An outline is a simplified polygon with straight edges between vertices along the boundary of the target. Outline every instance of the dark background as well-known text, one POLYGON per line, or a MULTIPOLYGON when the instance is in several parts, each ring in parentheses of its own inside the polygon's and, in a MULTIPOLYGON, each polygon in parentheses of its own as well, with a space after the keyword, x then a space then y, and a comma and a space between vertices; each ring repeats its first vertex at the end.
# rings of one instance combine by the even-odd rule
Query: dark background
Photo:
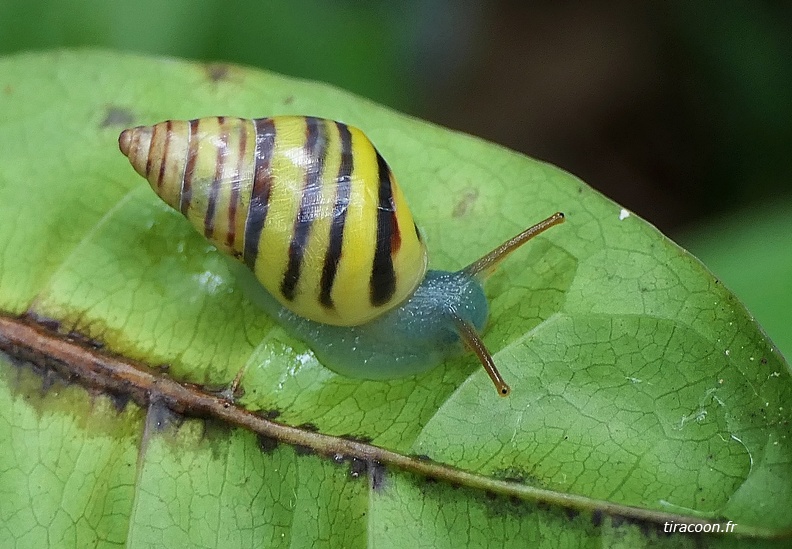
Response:
POLYGON ((561 166, 669 234, 702 258, 748 305, 788 355, 792 352, 792 183, 792 2, 751 1, 627 0, 583 2, 467 0, 384 1, 322 0, 125 0, 0 0, 0 53, 59 47, 95 46, 204 60, 230 61, 333 84, 415 116, 476 135, 561 166))

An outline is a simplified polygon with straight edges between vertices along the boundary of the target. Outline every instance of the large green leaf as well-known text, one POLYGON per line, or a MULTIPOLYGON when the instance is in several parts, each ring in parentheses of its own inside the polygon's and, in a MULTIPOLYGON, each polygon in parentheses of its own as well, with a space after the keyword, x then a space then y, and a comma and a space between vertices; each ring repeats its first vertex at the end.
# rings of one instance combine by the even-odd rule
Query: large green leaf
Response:
MULTIPOLYGON (((275 544, 347 546, 464 545, 542 546, 692 544, 703 541, 663 532, 666 521, 734 521, 740 533, 758 539, 791 535, 792 453, 789 422, 792 391, 789 368, 739 302, 693 258, 651 227, 561 170, 473 138, 416 121, 329 87, 246 69, 97 52, 24 54, 0 60, 0 313, 0 435, 0 488, 0 544, 238 546, 275 544), (342 120, 365 129, 397 174, 429 246, 432 268, 458 269, 529 224, 559 209, 567 214, 567 223, 546 233, 512 258, 487 283, 493 312, 485 340, 514 392, 500 399, 473 357, 459 357, 422 376, 385 382, 344 379, 321 366, 309 350, 249 304, 238 288, 227 262, 176 213, 164 206, 116 149, 118 132, 130 125, 219 114, 247 117, 305 113, 342 120), (242 370, 243 398, 224 404, 201 387, 224 387, 242 370), (243 412, 260 409, 282 425, 243 412), (81 384, 71 385, 53 378, 52 369, 81 384), (186 421, 169 410, 203 417, 186 421)), ((725 535, 704 538, 707 543, 729 546, 739 538, 725 535)))

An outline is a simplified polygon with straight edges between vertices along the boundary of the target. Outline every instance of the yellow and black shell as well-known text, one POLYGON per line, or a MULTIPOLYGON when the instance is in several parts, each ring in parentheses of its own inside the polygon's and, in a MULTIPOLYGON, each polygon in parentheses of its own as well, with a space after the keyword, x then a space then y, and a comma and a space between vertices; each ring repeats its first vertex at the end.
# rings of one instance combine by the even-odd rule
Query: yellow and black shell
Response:
POLYGON ((388 165, 361 130, 335 121, 299 115, 256 119, 211 117, 187 121, 167 121, 151 126, 141 126, 124 131, 118 140, 121 150, 162 199, 185 216, 214 246, 246 263, 264 287, 284 306, 302 317, 328 324, 347 326, 362 324, 409 298, 426 274, 427 252, 402 193, 388 165))

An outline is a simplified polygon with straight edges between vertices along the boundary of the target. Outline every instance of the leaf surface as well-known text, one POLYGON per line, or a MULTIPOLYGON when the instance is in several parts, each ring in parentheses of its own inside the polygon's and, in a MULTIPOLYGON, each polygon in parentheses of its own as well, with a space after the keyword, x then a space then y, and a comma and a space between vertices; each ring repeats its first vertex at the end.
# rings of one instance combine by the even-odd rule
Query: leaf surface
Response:
MULTIPOLYGON (((355 437, 397 455, 427 455, 440 472, 461 470, 483 480, 456 488, 393 465, 329 459, 285 444, 272 444, 214 419, 181 421, 150 393, 145 407, 115 405, 113 398, 58 381, 43 392, 14 345, 3 345, 0 421, 0 474, 0 542, 93 545, 251 546, 273 544, 349 546, 459 545, 578 546, 586 540, 679 546, 696 540, 662 533, 664 518, 736 522, 744 534, 760 538, 789 535, 791 527, 790 369, 740 303, 698 261, 647 224, 562 170, 482 141, 406 117, 330 87, 248 69, 99 52, 58 52, 15 56, 0 60, 0 312, 12 323, 27 323, 103 344, 102 352, 154 367, 168 365, 164 379, 207 387, 226 387, 242 369, 240 407, 265 411, 280 423, 335 437, 355 437), (500 399, 473 356, 458 357, 421 376, 384 382, 344 379, 321 366, 310 351, 245 300, 227 263, 180 215, 163 205, 117 150, 117 134, 127 126, 214 115, 254 117, 303 113, 340 120, 362 128, 386 157, 405 192, 429 248, 431 268, 460 269, 524 227, 560 209, 568 219, 510 258, 487 283, 492 313, 485 339, 513 393, 500 399), (506 500, 498 492, 511 482, 528 501, 506 500)), ((729 545, 735 537, 707 537, 708 543, 729 545)))

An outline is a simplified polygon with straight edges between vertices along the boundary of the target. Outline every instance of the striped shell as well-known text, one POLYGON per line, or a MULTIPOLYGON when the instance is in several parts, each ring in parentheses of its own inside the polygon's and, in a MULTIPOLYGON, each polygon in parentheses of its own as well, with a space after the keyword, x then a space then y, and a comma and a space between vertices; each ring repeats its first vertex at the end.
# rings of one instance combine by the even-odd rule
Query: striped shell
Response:
POLYGON ((402 193, 388 165, 361 130, 338 122, 310 117, 280 116, 253 120, 225 117, 211 117, 188 121, 169 121, 125 130, 118 139, 121 150, 162 199, 185 216, 214 246, 246 263, 264 287, 285 307, 303 317, 323 323, 345 326, 362 324, 406 300, 425 277, 427 253, 402 193))

